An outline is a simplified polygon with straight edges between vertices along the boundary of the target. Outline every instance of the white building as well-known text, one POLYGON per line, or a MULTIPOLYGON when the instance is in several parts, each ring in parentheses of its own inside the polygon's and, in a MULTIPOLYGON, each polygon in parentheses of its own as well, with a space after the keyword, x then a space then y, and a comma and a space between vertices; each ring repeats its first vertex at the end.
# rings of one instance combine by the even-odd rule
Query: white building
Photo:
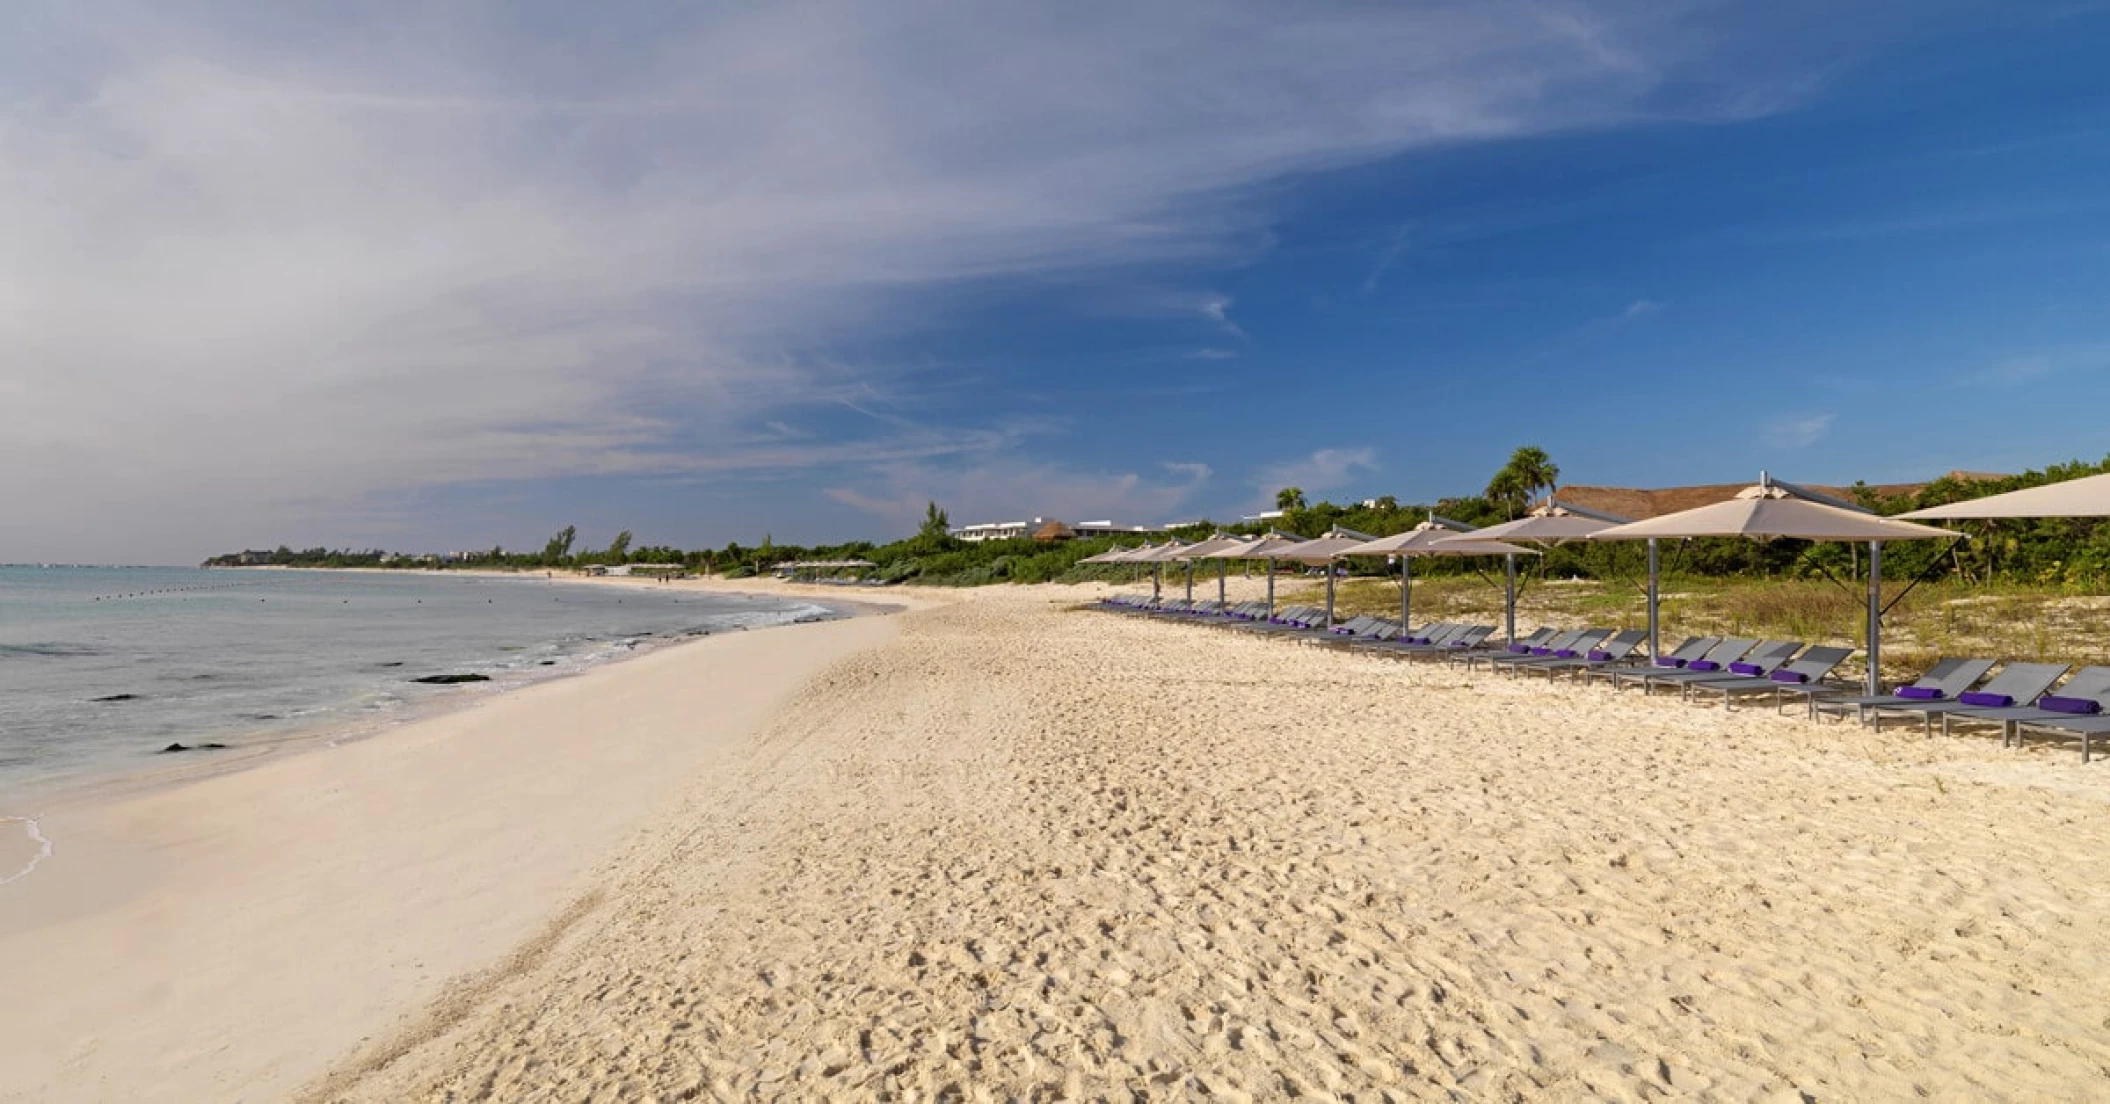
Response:
POLYGON ((971 524, 950 530, 950 535, 958 539, 973 542, 1014 539, 1029 537, 1052 522, 1064 526, 1079 539, 1112 536, 1146 536, 1163 534, 1163 527, 1133 526, 1117 526, 1110 520, 1103 520, 1069 523, 1043 517, 1035 517, 1029 520, 971 524))

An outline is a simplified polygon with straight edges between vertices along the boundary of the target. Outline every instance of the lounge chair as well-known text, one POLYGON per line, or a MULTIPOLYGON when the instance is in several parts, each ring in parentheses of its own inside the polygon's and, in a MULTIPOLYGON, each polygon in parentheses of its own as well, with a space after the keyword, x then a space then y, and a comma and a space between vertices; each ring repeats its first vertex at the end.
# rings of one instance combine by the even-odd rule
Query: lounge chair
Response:
POLYGON ((2010 663, 1981 687, 1959 693, 1954 699, 1914 700, 1870 706, 1864 713, 1864 718, 1879 730, 1885 716, 1897 714, 1921 716, 1924 734, 1931 736, 1935 715, 1971 708, 2009 708, 2020 702, 2034 702, 2070 669, 2068 664, 2040 663, 2010 663))
POLYGON ((1783 688, 1822 683, 1853 651, 1849 647, 1819 646, 1808 649, 1792 661, 1764 674, 1685 683, 1684 690, 1686 699, 1720 692, 1725 711, 1733 709, 1734 699, 1771 694, 1777 711, 1780 706, 1783 688))
POLYGON ((1610 664, 1624 663, 1647 639, 1646 630, 1628 630, 1617 633, 1577 657, 1550 657, 1541 663, 1516 665, 1510 670, 1525 673, 1543 673, 1550 682, 1556 675, 1585 670, 1610 664))
POLYGON ((1611 678, 1615 691, 1632 685, 1647 688, 1652 679, 1687 673, 1703 673, 1718 677, 1729 674, 1728 664, 1739 661, 1760 643, 1754 638, 1726 638, 1720 640, 1700 658, 1687 660, 1680 658, 1669 663, 1659 661, 1651 666, 1630 668, 1613 672, 1611 678))
POLYGON ((1453 646, 1440 651, 1420 654, 1443 659, 1446 663, 1465 664, 1469 669, 1480 660, 1493 655, 1507 654, 1511 655, 1528 654, 1530 648, 1548 645, 1565 634, 1549 627, 1542 627, 1511 644, 1492 641, 1493 630, 1490 626, 1489 632, 1478 641, 1465 646, 1453 646))
POLYGON ((1399 655, 1414 651, 1443 648, 1471 631, 1473 627, 1459 623, 1432 623, 1410 632, 1400 632, 1389 640, 1356 644, 1356 648, 1377 653, 1399 655))
POLYGON ((1612 629, 1592 628, 1584 630, 1559 647, 1539 646, 1531 648, 1528 655, 1498 655, 1488 658, 1490 669, 1512 674, 1519 670, 1532 668, 1545 663, 1584 658, 1590 652, 1596 650, 1614 633, 1612 629))
POLYGON ((1787 687, 1783 695, 1803 694, 1808 700, 1808 716, 1813 719, 1825 714, 1844 714, 1853 710, 1857 720, 1864 720, 1868 709, 1898 702, 1952 699, 1978 682, 1998 661, 1991 659, 1943 658, 1918 680, 1898 689, 1915 691, 1908 695, 1832 696, 1842 693, 1838 688, 1817 686, 1787 687))
POLYGON ((1464 657, 1463 661, 1469 671, 1485 663, 1492 670, 1496 664, 1506 664, 1538 657, 1548 657, 1561 650, 1567 650, 1593 630, 1576 629, 1562 631, 1535 643, 1520 641, 1516 644, 1497 647, 1464 657))
POLYGON ((1344 631, 1344 626, 1337 626, 1332 630, 1315 634, 1307 638, 1306 642, 1328 647, 1349 648, 1368 643, 1379 643, 1396 638, 1399 633, 1398 622, 1374 617, 1360 619, 1367 623, 1353 631, 1344 631))
POLYGON ((1801 641, 1774 640, 1761 642, 1741 659, 1728 665, 1726 671, 1712 673, 1691 671, 1669 672, 1650 684, 1650 691, 1657 685, 1675 685, 1683 698, 1690 700, 1690 687, 1729 678, 1749 677, 1770 679, 1772 672, 1788 665, 1804 648, 1801 641))
POLYGON ((1708 637, 1693 637, 1688 639, 1671 652, 1644 663, 1607 664, 1581 670, 1578 677, 1585 682, 1600 678, 1612 681, 1621 672, 1641 667, 1680 668, 1691 661, 1704 658, 1706 654, 1722 642, 1720 638, 1708 637))
POLYGON ((1943 736, 1951 735, 1952 724, 1993 723, 2001 726, 2003 747, 2012 740, 2019 744, 2018 724, 2043 721, 2053 728, 2077 718, 2110 713, 2110 666, 2089 666, 2081 669, 2055 690, 2042 695, 2030 704, 2007 707, 1976 707, 1946 711, 1940 714, 1943 736), (2050 701, 2055 708, 2046 708, 2045 701, 2050 701), (2085 703, 2094 702, 2093 709, 2085 703))
POLYGON ((2013 722, 2016 744, 2021 744, 2025 730, 2080 738, 2083 763, 2091 762, 2093 741, 2096 736, 2110 734, 2110 692, 2099 689, 2092 693, 2073 693, 2084 676, 2091 676, 2091 686, 2104 681, 2098 673, 2105 672, 2105 668, 2091 667, 2078 674, 2057 694, 2040 698, 2037 703, 2044 715, 2034 719, 2019 719, 2013 722))

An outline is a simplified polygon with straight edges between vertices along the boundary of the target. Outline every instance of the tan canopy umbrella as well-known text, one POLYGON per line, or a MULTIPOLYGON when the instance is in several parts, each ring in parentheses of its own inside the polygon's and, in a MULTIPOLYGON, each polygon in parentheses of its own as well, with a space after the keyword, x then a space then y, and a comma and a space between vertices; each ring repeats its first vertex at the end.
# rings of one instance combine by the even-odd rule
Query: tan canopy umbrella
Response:
POLYGON ((1359 546, 1373 539, 1370 535, 1336 527, 1320 537, 1297 544, 1283 551, 1279 558, 1290 561, 1327 567, 1326 592, 1326 627, 1331 628, 1334 622, 1336 580, 1332 565, 1347 549, 1359 546))
POLYGON ((1410 562, 1413 557, 1436 555, 1499 555, 1505 557, 1507 571, 1506 622, 1510 641, 1514 643, 1515 555, 1530 554, 1530 550, 1510 544, 1484 539, 1469 525, 1431 514, 1424 522, 1404 532, 1358 544, 1341 552, 1341 556, 1381 556, 1398 558, 1401 566, 1401 631, 1410 628, 1411 575, 1410 562))
POLYGON ((1898 515, 1908 519, 1981 519, 2071 517, 2110 517, 2110 474, 2099 474, 1930 508, 1898 515))
POLYGON ((1234 547, 1225 549, 1204 558, 1252 560, 1265 560, 1267 565, 1267 607, 1268 615, 1271 619, 1275 608, 1275 591, 1274 564, 1284 551, 1304 543, 1303 539, 1291 534, 1272 531, 1234 547))
POLYGON ((1880 516, 1779 482, 1762 473, 1760 484, 1741 491, 1734 499, 1597 531, 1588 538, 1594 540, 1627 540, 1657 538, 1740 537, 1761 540, 1781 538, 1858 543, 1866 541, 1870 548, 1867 608, 1868 654, 1868 693, 1880 693, 1881 546, 1886 541, 1961 536, 1945 530, 1880 516))
POLYGON ((1169 540, 1163 544, 1155 546, 1146 546, 1122 562, 1135 563, 1146 563, 1152 565, 1153 603, 1161 598, 1163 565, 1177 559, 1189 545, 1175 540, 1169 540))
MULTIPOLYGON (((1440 546, 1455 542, 1471 542, 1492 539, 1528 542, 1543 547, 1550 547, 1587 538, 1614 525, 1628 523, 1630 519, 1560 502, 1556 496, 1549 496, 1546 501, 1536 506, 1522 518, 1477 530, 1465 536, 1439 538, 1435 543, 1440 546)), ((1656 539, 1650 538, 1647 543, 1649 573, 1647 595, 1649 645, 1652 655, 1660 655, 1657 614, 1658 604, 1658 548, 1656 539)))
MULTIPOLYGON (((1186 546, 1179 558, 1187 562, 1187 597, 1191 602, 1194 574, 1194 563, 1196 559, 1212 557, 1217 553, 1233 549, 1249 542, 1250 538, 1219 532, 1209 538, 1186 546)), ((1218 603, 1224 603, 1226 596, 1226 560, 1218 558, 1219 590, 1218 603)))

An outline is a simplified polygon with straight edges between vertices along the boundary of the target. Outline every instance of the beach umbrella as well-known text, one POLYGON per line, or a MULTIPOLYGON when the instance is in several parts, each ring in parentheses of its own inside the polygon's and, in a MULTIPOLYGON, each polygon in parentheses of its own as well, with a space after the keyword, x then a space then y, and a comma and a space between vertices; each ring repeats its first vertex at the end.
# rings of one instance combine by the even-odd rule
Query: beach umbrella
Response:
MULTIPOLYGON (((1248 543, 1248 539, 1220 532, 1209 538, 1187 546, 1178 557, 1186 562, 1187 572, 1187 597, 1191 602, 1194 573, 1194 561, 1248 543)), ((1219 572, 1219 604, 1225 600, 1225 574, 1226 560, 1218 558, 1219 572)))
POLYGON ((2099 517, 2110 516, 2110 474, 2099 474, 1930 508, 1898 515, 1905 519, 1948 519, 2063 518, 2099 517))
POLYGON ((1869 544, 1869 576, 1867 598, 1868 665, 1867 684, 1870 695, 1880 693, 1881 546, 1887 541, 1961 536, 1947 530, 1879 516, 1858 507, 1761 474, 1760 483, 1725 501, 1600 530, 1587 540, 1634 540, 1656 538, 1741 537, 1759 540, 1782 538, 1857 543, 1869 544))
POLYGON ((1275 609, 1275 585, 1274 568, 1277 557, 1284 551, 1304 542, 1302 538, 1276 531, 1271 531, 1239 546, 1219 552, 1207 558, 1253 560, 1265 560, 1267 567, 1267 614, 1271 620, 1275 609))
POLYGON ((1320 537, 1294 546, 1283 551, 1279 558, 1293 562, 1325 566, 1327 570, 1326 585, 1326 627, 1331 628, 1334 623, 1336 584, 1333 563, 1344 551, 1372 540, 1370 535, 1336 527, 1320 537))
POLYGON ((1503 542, 1480 539, 1472 526, 1431 514, 1424 522, 1404 532, 1358 544, 1341 552, 1341 556, 1374 556, 1397 557, 1401 566, 1401 631, 1410 628, 1411 577, 1410 560, 1418 556, 1443 555, 1503 555, 1508 565, 1507 622, 1510 641, 1514 642, 1514 555, 1529 554, 1530 550, 1503 542), (1441 544, 1444 538, 1470 538, 1448 545, 1441 544))
MULTIPOLYGON (((1587 538, 1610 526, 1627 523, 1630 519, 1560 502, 1557 497, 1549 496, 1548 500, 1535 507, 1522 518, 1476 530, 1464 536, 1439 538, 1434 543, 1441 547, 1452 541, 1470 542, 1490 539, 1528 543, 1548 548, 1587 538)), ((1657 541, 1648 539, 1649 577, 1647 597, 1649 644, 1652 655, 1660 654, 1657 619, 1657 541)))
POLYGON ((1177 558, 1188 546, 1176 540, 1171 540, 1160 545, 1152 546, 1146 545, 1123 562, 1148 564, 1152 567, 1153 602, 1161 598, 1163 565, 1177 558))

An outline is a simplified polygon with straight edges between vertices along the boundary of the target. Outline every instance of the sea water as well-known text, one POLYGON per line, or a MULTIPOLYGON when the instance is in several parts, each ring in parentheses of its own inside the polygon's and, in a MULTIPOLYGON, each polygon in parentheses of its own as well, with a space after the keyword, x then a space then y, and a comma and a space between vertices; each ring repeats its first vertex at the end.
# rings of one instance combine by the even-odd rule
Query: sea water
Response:
POLYGON ((835 616, 828 608, 799 600, 697 592, 669 586, 605 586, 549 579, 339 571, 146 568, 0 567, 0 816, 17 812, 9 795, 165 766, 179 757, 162 752, 170 745, 226 744, 230 750, 182 752, 184 763, 318 732, 366 733, 452 704, 690 637, 835 616), (480 674, 492 681, 459 685, 422 685, 421 676, 480 674))

